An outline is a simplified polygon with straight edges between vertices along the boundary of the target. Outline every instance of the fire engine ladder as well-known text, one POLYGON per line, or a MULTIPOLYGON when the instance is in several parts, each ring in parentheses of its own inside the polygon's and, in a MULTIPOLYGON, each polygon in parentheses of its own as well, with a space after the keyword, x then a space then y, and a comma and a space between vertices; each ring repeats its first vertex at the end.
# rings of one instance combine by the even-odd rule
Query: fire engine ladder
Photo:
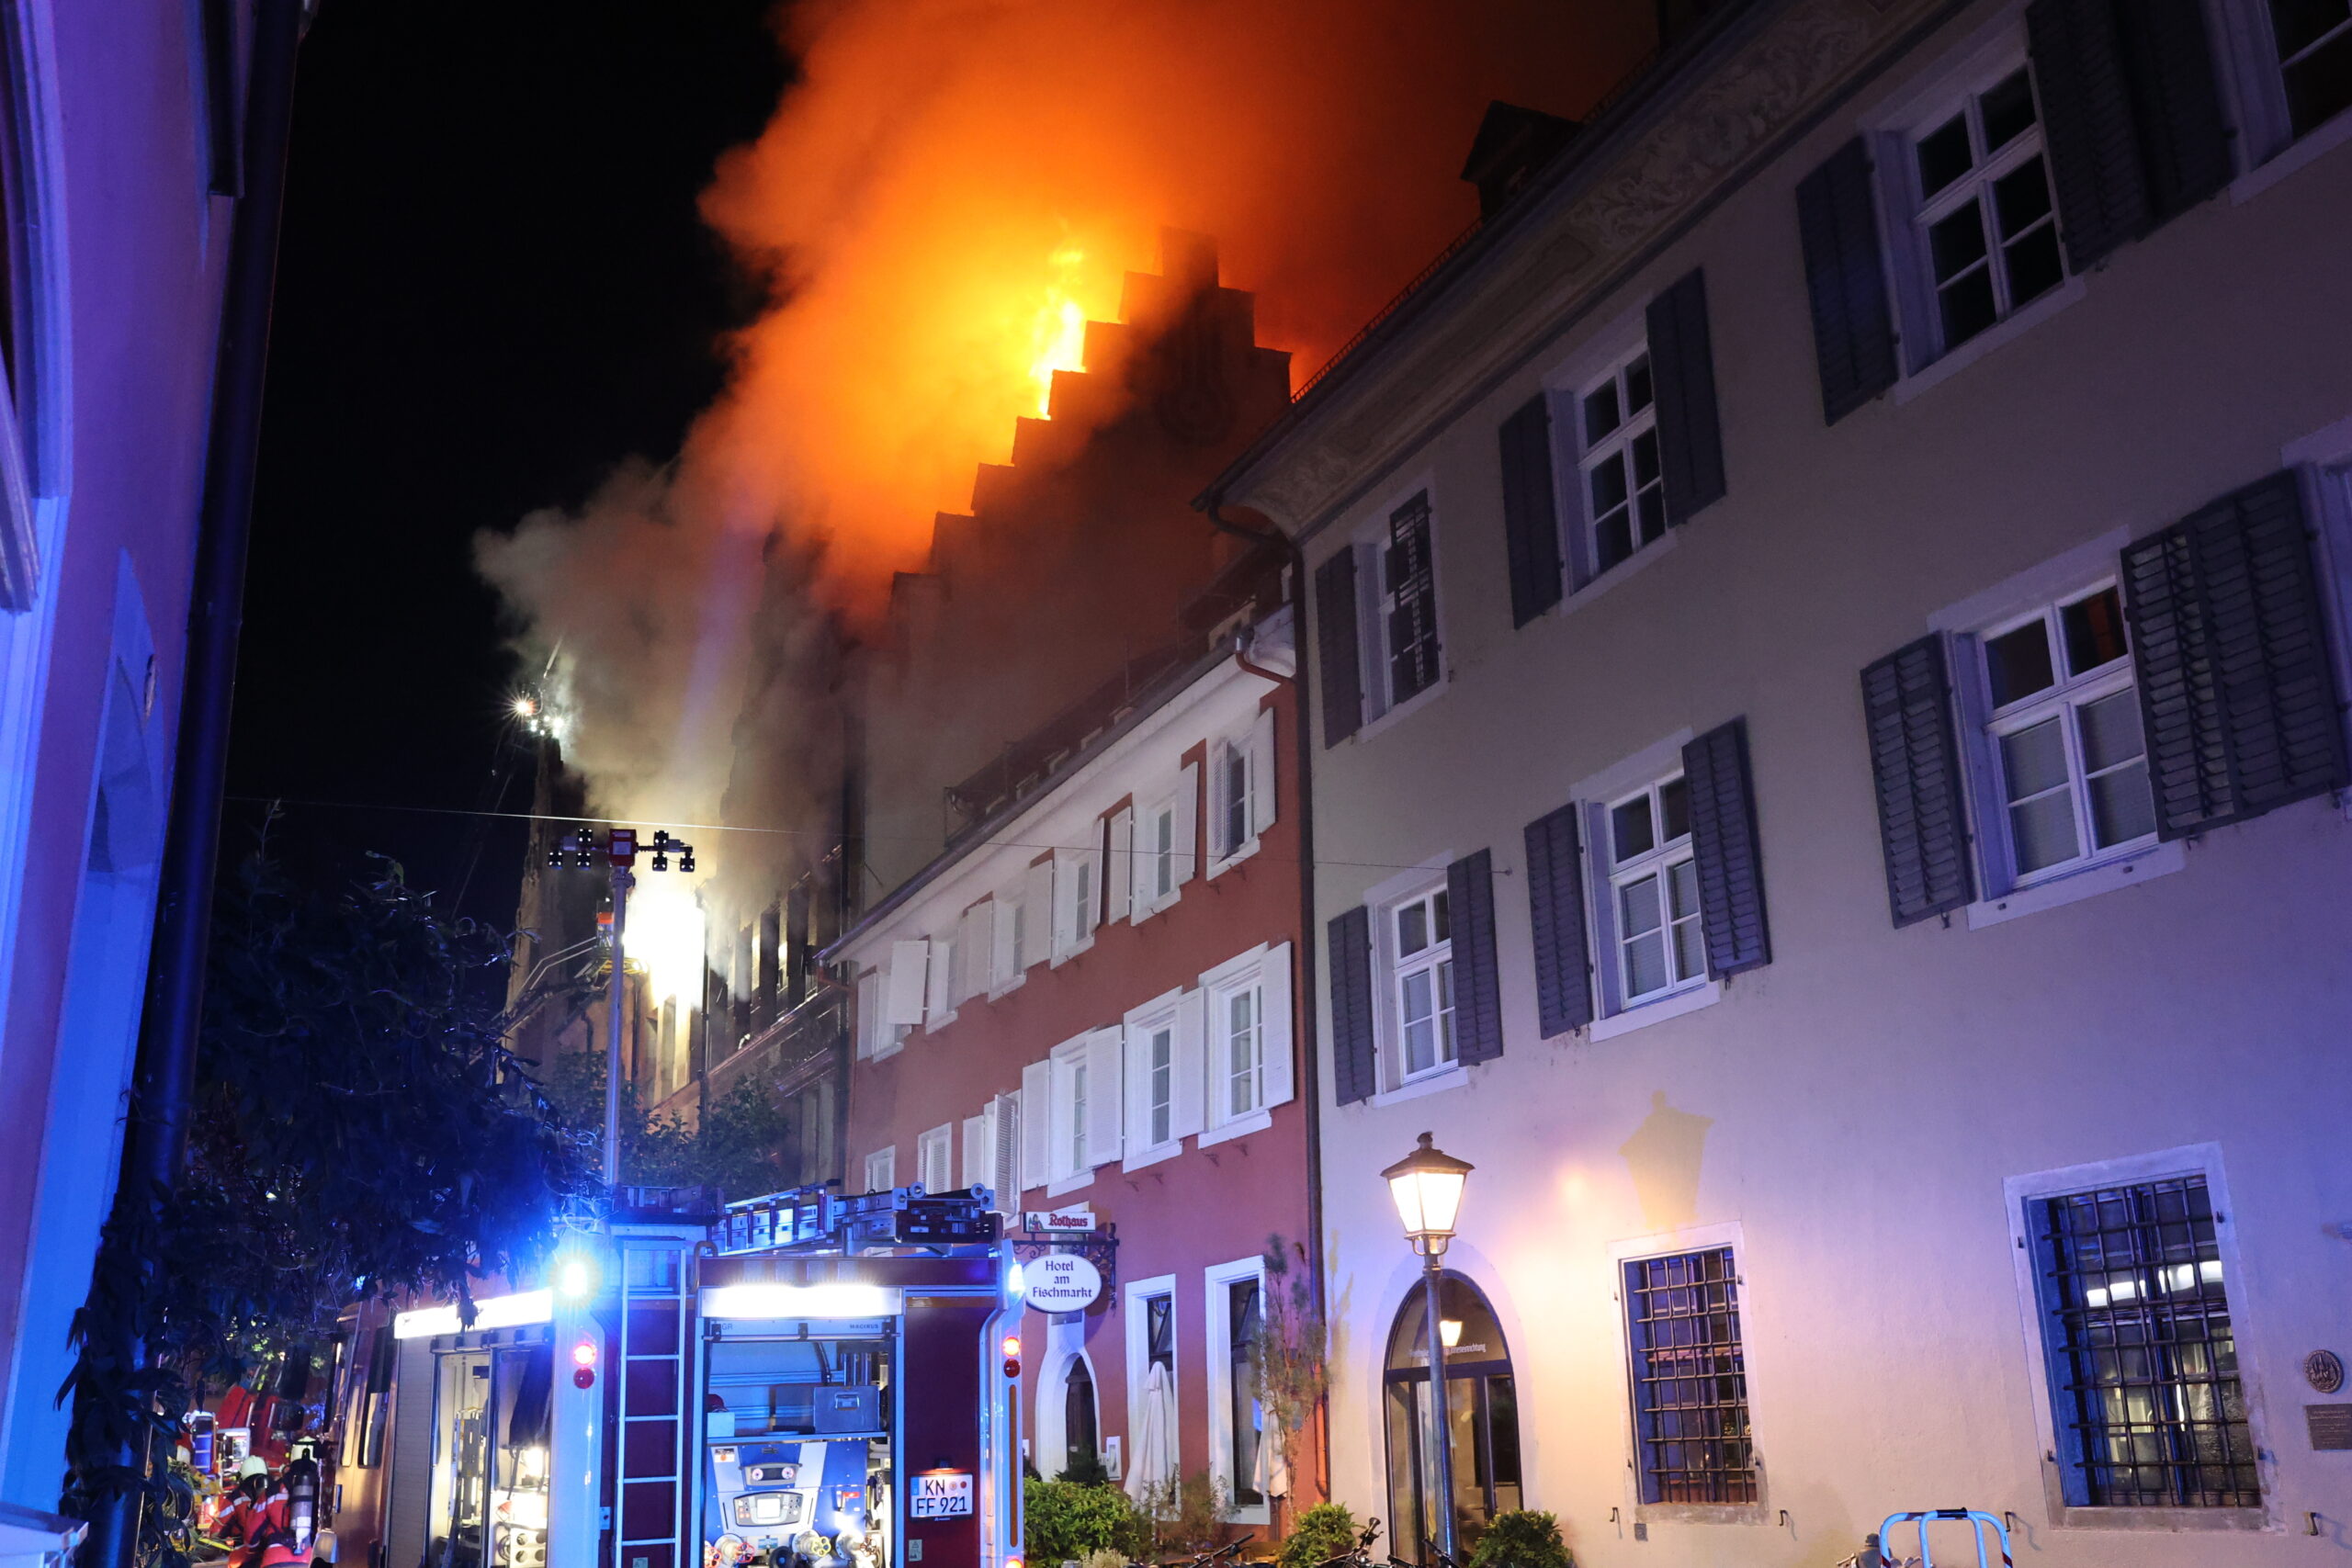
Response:
POLYGON ((690 1438, 684 1394, 688 1339, 684 1332, 687 1281, 683 1246, 673 1239, 645 1239, 622 1243, 623 1307, 618 1336, 617 1386, 619 1481, 612 1568, 700 1568, 675 1562, 684 1530, 690 1438))

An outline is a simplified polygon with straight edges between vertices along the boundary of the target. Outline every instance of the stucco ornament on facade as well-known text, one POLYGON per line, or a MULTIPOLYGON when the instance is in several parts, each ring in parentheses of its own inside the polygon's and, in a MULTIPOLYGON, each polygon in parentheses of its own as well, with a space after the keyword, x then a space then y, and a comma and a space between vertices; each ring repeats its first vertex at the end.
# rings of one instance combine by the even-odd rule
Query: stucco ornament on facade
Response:
POLYGON ((1604 168, 1577 183, 1574 195, 1532 222, 1445 302, 1410 348, 1364 367, 1353 384, 1340 389, 1319 430, 1315 417, 1263 460, 1234 496, 1297 533, 1317 525, 1376 469, 1408 454, 1500 369, 1507 355, 1555 338, 1678 220, 1751 163, 1939 2, 1936 0, 1796 0, 1702 82, 1662 109, 1604 168))

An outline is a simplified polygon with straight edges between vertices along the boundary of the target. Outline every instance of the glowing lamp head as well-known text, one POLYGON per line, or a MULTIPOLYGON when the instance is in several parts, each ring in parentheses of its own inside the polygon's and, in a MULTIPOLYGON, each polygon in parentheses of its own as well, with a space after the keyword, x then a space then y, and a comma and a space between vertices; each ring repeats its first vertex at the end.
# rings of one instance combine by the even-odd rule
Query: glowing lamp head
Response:
POLYGON ((535 700, 527 695, 519 695, 513 700, 512 710, 516 718, 528 720, 537 716, 537 705, 535 700))
POLYGON ((1008 1359, 1017 1359, 1022 1353, 1022 1342, 1018 1335, 1007 1335, 1002 1339, 1001 1348, 1002 1355, 1008 1359))
POLYGON ((1450 1350, 1458 1347, 1464 1325, 1461 1320, 1441 1318, 1440 1323, 1442 1341, 1444 1348, 1450 1350))
POLYGON ((1428 1255, 1442 1254, 1453 1234, 1465 1179, 1474 1166, 1434 1148, 1430 1133, 1420 1134, 1418 1147, 1404 1159, 1383 1170, 1403 1227, 1416 1251, 1428 1255))
POLYGON ((556 1263, 554 1283, 558 1294, 570 1302, 584 1300, 594 1293, 597 1280, 597 1269, 594 1261, 583 1254, 574 1252, 562 1255, 556 1263))
POLYGON ((594 1339, 583 1338, 575 1344, 571 1351, 571 1359, 575 1368, 593 1371, 600 1358, 600 1349, 594 1339))

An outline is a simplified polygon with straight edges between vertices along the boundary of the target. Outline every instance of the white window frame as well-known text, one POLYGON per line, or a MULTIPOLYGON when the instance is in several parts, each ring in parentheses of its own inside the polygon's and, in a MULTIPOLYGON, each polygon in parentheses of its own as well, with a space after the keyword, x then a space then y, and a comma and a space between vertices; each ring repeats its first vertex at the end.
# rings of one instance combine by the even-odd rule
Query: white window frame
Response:
POLYGON ((904 1048, 908 1026, 888 1022, 885 1016, 887 977, 882 964, 869 964, 857 979, 858 1057, 878 1062, 897 1054, 904 1048))
POLYGON ((1272 1110, 1295 1097, 1295 1033, 1291 1018, 1293 945, 1261 943, 1201 975, 1199 983, 1206 1026, 1203 1060, 1204 1111, 1198 1145, 1204 1147, 1271 1127, 1272 1110), (1252 1060, 1242 1074, 1235 1074, 1231 1063, 1233 1002, 1244 996, 1250 997, 1252 1060), (1234 1110, 1231 1095, 1236 1077, 1248 1078, 1252 1102, 1240 1111, 1234 1110))
POLYGON ((1672 872, 1690 864, 1694 898, 1698 896, 1694 848, 1689 829, 1672 839, 1656 839, 1651 848, 1621 863, 1616 859, 1615 814, 1620 808, 1646 799, 1654 835, 1664 833, 1664 792, 1685 780, 1679 754, 1669 768, 1636 786, 1594 802, 1588 814, 1596 933, 1606 935, 1606 945, 1597 942, 1593 952, 1603 955, 1601 989, 1609 1013, 1623 1013, 1663 1002, 1707 984, 1702 908, 1693 908, 1687 916, 1675 917, 1671 903, 1672 872), (1633 994, 1623 915, 1623 891, 1651 877, 1657 879, 1663 957, 1670 973, 1665 986, 1633 994), (1698 943, 1698 964, 1694 973, 1679 973, 1674 938, 1677 924, 1693 931, 1698 943))
POLYGON ((996 960, 995 933, 995 902, 992 894, 967 907, 958 918, 956 938, 956 960, 951 995, 952 1004, 958 1008, 966 1001, 988 996, 993 987, 996 960))
POLYGON ((1393 1099, 1413 1097, 1467 1081, 1466 1070, 1457 1060, 1408 1080, 1403 1077, 1403 1027, 1399 1001, 1397 945, 1393 910, 1447 886, 1448 869, 1455 856, 1449 850, 1367 888, 1363 897, 1370 917, 1374 992, 1374 1032, 1377 1089, 1373 1103, 1383 1104, 1393 1099))
POLYGON ((1122 1169, 1133 1171, 1181 1154, 1184 1136, 1182 1082, 1187 1055, 1182 1038, 1185 998, 1197 995, 1179 987, 1145 1003, 1125 1014, 1126 1064, 1126 1150, 1122 1169), (1165 1088, 1165 1123, 1155 1125, 1155 1117, 1162 1103, 1157 1096, 1165 1088), (1159 1062, 1155 1043, 1163 1032, 1166 1038, 1166 1062, 1159 1062))
POLYGON ((894 1145, 869 1153, 865 1157, 863 1166, 866 1192, 890 1191, 896 1185, 895 1156, 896 1150, 894 1145))
POLYGON ((2065 1477, 2054 1462, 2041 1465, 2048 1522, 2052 1528, 2154 1530, 2236 1530, 2278 1524, 2278 1469, 2264 1399, 2263 1337, 2255 1327, 2261 1310, 2241 1257, 2235 1214, 2217 1144, 2204 1143, 2013 1177, 2004 1181, 2012 1263, 2039 1446, 2049 1455, 2059 1451, 2050 1382, 2051 1348, 2041 1297, 2041 1261, 2027 1221, 2030 1203, 2098 1189, 2195 1176, 2204 1179, 2211 1202, 2244 1399, 2264 1504, 2259 1507, 2168 1508, 2073 1505, 2065 1500, 2065 1477))
POLYGON ((1050 1110, 1047 1135, 1047 1192, 1049 1199, 1092 1184, 1094 1167, 1088 1137, 1091 1034, 1082 1034, 1054 1047, 1048 1057, 1051 1067, 1050 1110))
POLYGON ((919 1134, 916 1143, 916 1179, 928 1193, 934 1194, 955 1190, 954 1144, 956 1126, 950 1122, 919 1134))
POLYGON ((1395 1058, 1389 1082, 1399 1089, 1460 1069, 1450 908, 1447 912, 1447 936, 1436 937, 1437 902, 1448 897, 1448 879, 1442 874, 1405 897, 1385 901, 1377 909, 1386 944, 1387 1003, 1395 1021, 1395 1058), (1408 1015, 1409 981, 1424 974, 1430 975, 1433 1051, 1431 1063, 1417 1069, 1409 1062, 1408 1038, 1413 1021, 1408 1015), (1405 954, 1400 927, 1407 910, 1422 906, 1429 935, 1422 948, 1405 954))
MULTIPOLYGON (((1898 404, 1925 392, 2082 297, 2087 288, 2059 243, 2060 283, 2019 307, 2007 304, 2006 274, 1999 275, 1996 320, 1957 345, 1946 344, 1931 270, 1926 225, 1960 205, 1962 191, 1985 190, 1987 181, 2040 153, 2047 183, 2054 180, 2045 140, 2046 118, 2027 55, 2022 0, 2016 0, 1948 54, 1939 70, 1877 116, 1866 129, 1873 161, 1882 245, 1899 327, 1901 374, 1894 393, 1898 404), (1969 115, 1972 155, 1978 143, 1975 97, 2023 66, 2034 92, 2036 121, 2030 130, 1929 201, 1921 192, 1917 162, 1917 138, 1945 125, 1956 112, 1969 115)), ((2051 224, 2059 224, 2053 182, 2051 224)), ((1987 265, 1999 241, 1988 238, 1987 265)))
POLYGON ((2267 0, 2209 0, 2217 71, 2222 79, 2227 113, 2234 129, 2233 155, 2241 173, 2232 193, 2233 201, 2245 201, 2329 151, 2352 141, 2352 110, 2341 111, 2299 136, 2292 130, 2276 32, 2267 0))
POLYGON ((993 911, 987 995, 989 1000, 999 999, 1025 983, 1025 969, 1021 961, 1020 942, 1023 935, 1024 884, 1020 879, 996 892, 989 901, 993 911))
POLYGON ((1623 568, 1671 537, 1671 523, 1666 514, 1663 485, 1664 456, 1657 426, 1656 373, 1644 319, 1629 326, 1618 328, 1603 365, 1580 378, 1560 394, 1570 425, 1574 502, 1563 514, 1577 520, 1567 554, 1579 587, 1623 568), (1600 537, 1600 519, 1594 514, 1592 474, 1613 458, 1622 462, 1628 491, 1622 507, 1628 520, 1629 548, 1618 560, 1602 565, 1600 537), (1597 440, 1589 438, 1585 400, 1613 386, 1621 408, 1619 423, 1597 440), (1633 467, 1636 442, 1649 434, 1658 465, 1657 476, 1646 485, 1640 483, 1633 467), (1651 382, 1650 400, 1638 412, 1624 412, 1630 401, 1629 374, 1637 363, 1645 368, 1651 382), (1642 497, 1655 494, 1660 530, 1656 539, 1639 537, 1642 497))
POLYGON ((1090 823, 1096 839, 1094 845, 1056 850, 1053 859, 1053 936, 1050 964, 1057 967, 1091 948, 1101 921, 1102 889, 1101 838, 1105 825, 1099 818, 1090 823))
POLYGON ((1134 878, 1131 892, 1133 920, 1140 921, 1172 905, 1181 896, 1182 882, 1177 875, 1179 799, 1170 794, 1136 813, 1134 878))
POLYGON ((1209 807, 1207 836, 1210 848, 1208 874, 1213 877, 1256 852, 1259 840, 1252 826, 1253 798, 1252 759, 1247 733, 1215 739, 1209 746, 1209 807), (1236 816, 1238 819, 1238 833, 1234 832, 1236 816))
POLYGON ((1655 1522, 1765 1524, 1775 1516, 1774 1480, 1763 1461, 1764 1444, 1750 1440, 1758 1494, 1754 1503, 1713 1504, 1643 1501, 1637 1416, 1638 1399, 1631 1321, 1623 1296, 1627 1265, 1635 1261, 1728 1248, 1741 1289, 1739 1310, 1750 1432, 1771 1425, 1770 1359, 1777 1327, 1748 1290, 1745 1269, 1748 1256, 1741 1221, 1701 1224, 1611 1241, 1606 1247, 1615 1298, 1623 1395, 1619 1429, 1625 1462, 1623 1486, 1631 1515, 1637 1519, 1655 1522), (1768 1371, 1759 1377, 1759 1361, 1768 1363, 1768 1371))
MULTIPOLYGON (((2152 804, 2149 831, 2110 846, 2093 846, 2087 770, 2080 750, 2079 724, 2072 716, 2093 702, 2136 691, 2136 671, 2128 645, 2122 657, 2080 676, 2066 671, 2061 611, 2108 590, 2116 592, 2120 614, 2121 585, 2111 571, 2036 606, 2031 612, 1997 620, 1959 642, 1964 661, 1959 678, 1970 684, 1971 705, 1982 720, 1971 727, 1973 747, 1984 773, 1984 804, 1991 831, 1981 833, 1988 887, 2014 893, 2140 855, 2158 843, 2152 804), (2036 727, 2056 716, 2060 718, 2078 854, 2027 873, 2018 867, 2000 745, 2003 739, 2036 727), (2044 625, 2053 664, 2053 685, 1995 709, 1985 653, 1993 640, 2038 623, 2044 625)), ((2144 734, 2140 763, 2144 776, 2147 767, 2144 734)))
MULTIPOLYGON (((1164 1297, 1170 1305, 1171 1375, 1178 1384, 1177 1408, 1182 1411, 1181 1381, 1182 1342, 1177 1275, 1170 1273, 1122 1282, 1121 1307, 1124 1329, 1127 1418, 1125 1431, 1130 1437, 1128 1463, 1134 1462, 1133 1436, 1140 1430, 1142 1393, 1148 1369, 1148 1301, 1164 1297)), ((1170 1456, 1170 1474, 1182 1476, 1181 1433, 1182 1422, 1175 1422, 1176 1451, 1170 1456)))
MULTIPOLYGON (((1204 1269, 1207 1358, 1209 1467, 1210 1475, 1224 1485, 1229 1497, 1238 1493, 1236 1461, 1227 1418, 1232 1398, 1229 1284, 1254 1280, 1259 1287, 1262 1322, 1269 1298, 1263 1256, 1254 1256, 1204 1269)), ((1227 1516, 1230 1522, 1244 1525, 1269 1525, 1272 1501, 1258 1506, 1235 1506, 1227 1516)))
POLYGON ((1623 993, 1611 863, 1611 806, 1682 773, 1682 753, 1694 733, 1685 728, 1573 785, 1569 795, 1578 807, 1588 942, 1593 982, 1594 1017, 1586 1037, 1595 1043, 1677 1018, 1713 1004, 1723 996, 1723 982, 1710 976, 1629 1003, 1623 993))

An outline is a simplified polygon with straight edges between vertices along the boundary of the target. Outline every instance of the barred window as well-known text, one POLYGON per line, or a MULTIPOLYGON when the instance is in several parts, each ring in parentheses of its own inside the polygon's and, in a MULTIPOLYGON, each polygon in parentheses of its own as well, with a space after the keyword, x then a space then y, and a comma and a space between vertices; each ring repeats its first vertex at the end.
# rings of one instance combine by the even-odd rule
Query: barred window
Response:
POLYGON ((2210 1193, 2200 1175, 2034 1200, 2028 1207, 2040 1253, 2041 1290, 2057 1437, 2070 1505, 2120 1507, 2255 1507, 2261 1500, 2210 1193))
POLYGON ((1758 1500, 1738 1303, 1738 1283, 1732 1249, 1727 1247, 1628 1261, 1624 1266, 1624 1291, 1634 1379, 1634 1416, 1642 1500, 1645 1503, 1751 1504, 1758 1500))

